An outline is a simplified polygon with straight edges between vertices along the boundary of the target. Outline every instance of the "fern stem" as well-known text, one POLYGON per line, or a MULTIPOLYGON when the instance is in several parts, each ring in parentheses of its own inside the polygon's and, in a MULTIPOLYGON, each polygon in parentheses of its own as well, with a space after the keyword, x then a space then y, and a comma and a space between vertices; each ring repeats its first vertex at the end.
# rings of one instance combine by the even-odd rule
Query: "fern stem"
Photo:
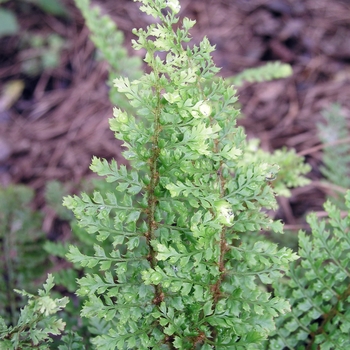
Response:
POLYGON ((312 349, 315 341, 318 334, 326 334, 327 332, 324 328, 329 321, 330 323, 339 312, 339 301, 344 302, 349 297, 350 293, 350 286, 348 286, 348 288, 341 294, 343 295, 338 295, 338 300, 337 304, 333 306, 331 310, 326 314, 323 315, 323 320, 322 322, 316 331, 310 333, 311 340, 306 349, 312 349))
POLYGON ((156 253, 151 244, 151 241, 155 239, 155 232, 158 226, 155 219, 155 212, 158 201, 158 199, 155 193, 155 190, 159 182, 159 175, 157 165, 159 154, 158 140, 160 131, 160 125, 159 121, 160 115, 160 92, 157 88, 158 101, 158 105, 155 111, 154 116, 154 134, 152 146, 152 150, 153 154, 149 161, 150 173, 150 181, 148 193, 148 229, 147 240, 150 251, 151 258, 150 261, 153 269, 157 264, 156 253))
MULTIPOLYGON (((149 249, 149 260, 152 270, 157 266, 156 252, 152 245, 152 241, 156 239, 156 231, 158 227, 158 224, 155 217, 156 208, 159 202, 155 190, 159 183, 158 160, 160 152, 159 144, 159 135, 161 131, 160 118, 162 108, 161 103, 161 87, 158 83, 155 88, 156 90, 157 102, 157 106, 154 111, 154 133, 152 143, 152 155, 149 160, 150 178, 150 182, 148 192, 148 232, 146 236, 147 242, 149 249)), ((155 291, 152 302, 158 307, 164 299, 164 295, 161 284, 154 285, 155 291)), ((170 350, 174 349, 171 340, 166 338, 164 342, 168 345, 170 350)), ((159 76, 157 71, 155 62, 153 62, 154 72, 155 70, 155 76, 159 76)), ((157 323, 158 327, 159 323, 157 323)))
MULTIPOLYGON (((221 230, 220 237, 220 250, 218 262, 218 268, 221 273, 217 280, 211 289, 213 294, 213 309, 215 310, 217 304, 220 298, 221 294, 220 288, 224 277, 225 267, 225 263, 224 259, 227 248, 226 239, 226 228, 224 225, 221 230)), ((222 162, 221 162, 217 173, 218 175, 218 180, 220 184, 220 196, 223 198, 225 195, 225 180, 222 174, 222 162)), ((215 343, 217 336, 217 332, 216 328, 211 328, 211 336, 215 343)), ((219 150, 219 141, 214 139, 214 149, 217 154, 219 150)))

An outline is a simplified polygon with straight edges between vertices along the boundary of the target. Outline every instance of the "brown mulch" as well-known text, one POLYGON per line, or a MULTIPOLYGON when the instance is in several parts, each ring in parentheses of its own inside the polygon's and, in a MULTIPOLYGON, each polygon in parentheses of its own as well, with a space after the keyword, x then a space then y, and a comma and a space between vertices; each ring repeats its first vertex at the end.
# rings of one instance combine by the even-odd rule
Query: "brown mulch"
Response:
MULTIPOLYGON (((311 178, 315 181, 320 179, 321 150, 313 151, 313 146, 320 144, 315 126, 322 118, 320 112, 334 102, 340 103, 346 117, 350 118, 349 82, 350 78, 350 5, 349 1, 309 0, 250 0, 224 1, 182 0, 181 15, 198 21, 192 32, 195 44, 199 42, 205 34, 216 47, 214 59, 223 76, 230 76, 250 67, 256 67, 267 61, 278 60, 292 64, 294 75, 290 78, 266 83, 248 84, 239 89, 240 101, 245 118, 239 123, 245 126, 249 137, 259 137, 264 149, 271 150, 285 146, 294 148, 306 156, 306 160, 312 167, 311 178)), ((88 168, 92 155, 121 161, 120 144, 109 129, 108 120, 112 114, 112 107, 108 99, 108 89, 106 83, 108 68, 106 63, 96 60, 95 48, 89 39, 89 33, 80 14, 72 0, 61 1, 69 8, 71 19, 59 19, 32 8, 31 16, 19 15, 21 33, 28 32, 47 34, 54 32, 65 38, 66 44, 61 53, 59 66, 32 77, 21 72, 21 56, 18 47, 20 36, 0 38, 0 92, 6 82, 18 79, 26 84, 23 93, 10 109, 0 111, 0 184, 19 183, 30 184, 37 192, 37 207, 43 207, 42 191, 48 181, 54 179, 78 185, 90 172, 88 168)), ((290 227, 297 227, 306 211, 321 209, 326 191, 313 183, 304 188, 295 190, 289 200, 281 200, 281 210, 279 214, 290 227)), ((128 49, 132 53, 129 43, 132 37, 131 28, 149 25, 149 18, 139 12, 136 2, 125 0, 106 0, 98 2, 105 13, 109 13, 124 32, 128 49)), ((10 2, 4 5, 13 8, 14 4, 10 2)))

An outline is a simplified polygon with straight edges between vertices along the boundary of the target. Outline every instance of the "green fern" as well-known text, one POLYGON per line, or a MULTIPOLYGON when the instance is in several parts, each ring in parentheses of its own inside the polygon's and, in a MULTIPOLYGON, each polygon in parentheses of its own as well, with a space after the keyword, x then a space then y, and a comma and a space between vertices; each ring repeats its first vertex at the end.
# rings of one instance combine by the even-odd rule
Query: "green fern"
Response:
MULTIPOLYGON (((85 230, 78 226, 77 222, 72 212, 62 205, 63 198, 69 194, 69 184, 64 185, 57 181, 51 181, 46 184, 45 199, 47 204, 55 213, 60 220, 67 221, 71 228, 71 235, 65 242, 57 241, 46 241, 43 247, 47 253, 54 257, 61 259, 64 259, 69 251, 69 246, 74 244, 82 254, 90 255, 94 253, 94 245, 98 243, 103 245, 104 249, 108 249, 108 248, 112 242, 108 240, 102 243, 98 241, 93 235, 87 235, 85 230)), ((77 285, 76 280, 79 274, 93 272, 92 268, 86 270, 79 265, 75 265, 70 267, 65 266, 65 268, 54 272, 53 275, 55 278, 56 284, 66 288, 68 292, 73 293, 77 290, 77 285)), ((111 185, 100 179, 93 179, 93 187, 90 183, 88 186, 81 185, 82 189, 87 188, 88 193, 92 193, 91 187, 98 191, 113 191, 114 188, 111 185)), ((78 311, 76 307, 74 311, 78 311)))
POLYGON ((319 137, 324 146, 322 159, 323 165, 320 169, 325 178, 331 185, 333 199, 329 198, 339 206, 343 201, 344 190, 350 188, 350 135, 347 121, 342 113, 339 105, 333 104, 322 113, 324 118, 325 123, 318 123, 318 129, 319 137))
MULTIPOLYGON (((61 269, 57 269, 53 273, 56 284, 63 295, 69 295, 74 301, 67 305, 61 315, 62 319, 67 324, 66 328, 70 331, 61 338, 65 345, 61 345, 58 349, 65 349, 72 344, 77 344, 77 349, 87 346, 92 335, 100 335, 103 328, 100 322, 92 321, 88 322, 85 318, 80 318, 80 311, 86 301, 85 297, 77 298, 74 295, 78 287, 77 281, 78 277, 89 273, 98 273, 99 269, 96 267, 82 266, 78 264, 71 264, 68 267, 66 262, 61 269)), ((47 204, 56 214, 59 219, 64 221, 68 221, 71 228, 71 235, 65 242, 55 241, 46 241, 44 245, 45 251, 52 256, 53 261, 65 259, 69 251, 69 246, 73 244, 77 247, 79 254, 93 255, 94 251, 94 246, 98 243, 102 245, 107 251, 110 246, 112 241, 98 242, 95 236, 87 235, 85 230, 78 226, 72 212, 62 205, 62 200, 64 196, 69 194, 69 190, 73 185, 69 183, 63 184, 56 181, 51 181, 46 184, 45 199, 47 204)), ((114 191, 114 186, 101 179, 95 179, 90 183, 82 183, 80 187, 91 193, 92 189, 102 191, 114 191)), ((53 345, 58 346, 57 342, 53 345)))
POLYGON ((71 221, 74 217, 70 211, 62 205, 62 198, 69 193, 68 189, 61 182, 57 181, 50 181, 46 183, 45 190, 45 201, 48 206, 52 209, 60 220, 67 221, 71 221))
POLYGON ((274 62, 270 62, 260 67, 246 69, 242 72, 233 77, 227 79, 236 86, 242 86, 246 82, 252 83, 255 82, 260 82, 289 77, 292 73, 292 69, 290 65, 276 61, 274 62))
POLYGON ((38 280, 43 276, 46 269, 49 266, 46 253, 42 248, 45 241, 45 235, 41 230, 42 216, 37 212, 31 210, 30 205, 35 193, 29 187, 17 185, 4 188, 0 188, 0 246, 1 252, 0 267, 0 271, 3 281, 0 285, 0 315, 7 324, 13 324, 17 318, 19 310, 23 305, 23 301, 18 295, 14 293, 13 289, 25 289, 33 293, 37 288, 38 280))
MULTIPOLYGON (((133 43, 136 49, 147 49, 145 60, 152 72, 137 79, 129 72, 129 78, 115 79, 119 105, 110 124, 117 137, 124 141, 126 159, 131 162, 132 169, 94 157, 90 168, 108 181, 90 195, 68 196, 63 203, 75 213, 80 228, 72 221, 76 244, 69 247, 68 257, 75 267, 58 275, 69 291, 77 289, 73 278, 79 273, 77 294, 79 304, 83 302, 81 316, 89 321, 89 333, 84 333, 95 349, 261 349, 264 341, 275 328, 275 318, 290 309, 287 300, 269 293, 271 282, 277 282, 296 256, 291 250, 277 247, 256 233, 262 229, 282 233, 282 223, 272 221, 265 209, 276 209, 275 192, 288 196, 288 187, 305 184, 303 176, 307 169, 293 151, 278 151, 273 154, 251 149, 253 143, 246 143, 244 130, 235 124, 240 112, 236 108, 236 92, 231 83, 215 76, 219 69, 214 66, 210 54, 214 49, 206 38, 198 46, 186 46, 190 40, 189 31, 195 22, 186 18, 178 25, 178 0, 143 0, 141 10, 161 20, 144 30, 134 30, 138 40, 133 43), (137 111, 131 115, 122 110, 125 100, 131 101, 125 109, 137 111)), ((93 34, 93 39, 112 66, 111 74, 122 73, 123 64, 135 71, 121 46, 122 38, 109 18, 99 18, 99 10, 90 10, 88 0, 76 0, 93 34)), ((57 334, 62 333, 63 323, 39 318, 32 295, 21 324, 33 324, 33 328, 2 328, 6 346, 27 346, 47 348, 48 333, 57 334)), ((245 78, 257 80, 264 76, 269 79, 284 76, 291 71, 282 66, 268 66, 237 78, 236 83, 245 78)), ((66 212, 55 203, 63 189, 58 183, 48 185, 47 198, 65 220, 70 219, 66 212)), ((58 349, 83 348, 83 342, 74 329, 61 337, 64 344, 58 349)), ((67 253, 67 245, 48 242, 45 249, 61 257, 67 253)), ((66 304, 66 299, 56 300, 48 299, 56 312, 66 304)))
MULTIPOLYGON (((287 282, 274 285, 274 291, 275 295, 288 299, 291 304, 292 311, 276 319, 276 328, 275 335, 268 341, 267 349, 302 349, 341 350, 350 348, 350 238, 349 234, 350 220, 350 214, 343 218, 339 209, 328 201, 323 205, 329 216, 329 220, 319 220, 315 214, 310 214, 307 220, 313 230, 310 238, 303 232, 299 232, 299 254, 301 258, 300 264, 295 263, 287 274, 290 278, 287 282)), ((350 209, 350 190, 346 196, 346 205, 348 212, 350 209)))
POLYGON ((86 195, 66 197, 64 204, 73 211, 81 227, 97 239, 92 256, 85 254, 76 247, 71 247, 68 256, 69 260, 86 268, 98 268, 99 272, 86 273, 79 281, 78 297, 87 297, 81 315, 92 320, 97 336, 91 339, 93 346, 102 349, 211 349, 256 348, 274 328, 273 317, 288 310, 288 303, 280 298, 271 298, 264 285, 276 280, 296 256, 289 250, 264 241, 241 240, 240 236, 246 236, 261 229, 271 229, 281 232, 281 223, 272 221, 261 208, 277 208, 270 180, 270 171, 278 172, 278 168, 263 161, 243 162, 246 150, 244 130, 235 126, 239 111, 233 106, 237 100, 234 88, 223 80, 214 78, 219 69, 214 66, 210 54, 214 49, 206 38, 197 46, 190 48, 183 44, 190 41, 189 30, 195 22, 185 18, 180 26, 177 14, 180 4, 176 1, 145 1, 141 5, 141 11, 160 19, 160 23, 151 25, 145 30, 134 30, 138 40, 133 43, 136 49, 146 48, 145 61, 153 71, 137 80, 119 78, 114 81, 118 91, 126 95, 136 112, 136 117, 116 107, 110 124, 118 139, 123 140, 126 148, 124 155, 132 164, 132 170, 94 157, 90 168, 115 186, 113 191, 103 192, 95 191, 92 196, 86 195), (165 60, 158 54, 163 51, 165 60))
POLYGON ((111 87, 110 94, 110 99, 113 104, 121 106, 123 108, 131 108, 124 98, 113 85, 113 79, 119 75, 127 77, 133 80, 138 78, 142 75, 141 64, 141 59, 136 56, 129 57, 126 49, 123 47, 124 37, 123 33, 118 29, 114 21, 107 15, 101 15, 101 11, 99 7, 95 6, 91 9, 90 4, 90 0, 75 0, 76 6, 79 8, 85 19, 87 26, 91 32, 91 36, 90 37, 97 49, 101 52, 103 57, 110 64, 109 85, 111 87))
POLYGON ((52 275, 48 275, 46 282, 41 290, 38 291, 38 295, 33 295, 24 291, 18 291, 16 292, 29 299, 25 307, 21 310, 18 322, 11 326, 7 326, 3 318, 0 317, 0 350, 15 350, 50 349, 48 344, 52 342, 52 336, 61 334, 65 327, 65 323, 55 315, 65 307, 69 300, 65 297, 58 299, 54 299, 50 296, 50 292, 54 285, 52 275))
POLYGON ((250 162, 265 162, 276 166, 274 168, 272 165, 269 176, 273 182, 273 187, 276 195, 287 197, 291 197, 291 188, 304 186, 311 181, 304 176, 311 170, 311 166, 304 162, 304 158, 297 155, 294 149, 287 150, 286 148, 276 150, 272 153, 269 153, 259 148, 259 140, 255 139, 251 139, 247 144, 245 156, 240 162, 247 164, 250 162))
POLYGON ((59 345, 58 348, 60 350, 72 350, 77 349, 75 350, 80 350, 85 348, 83 345, 83 338, 79 336, 76 332, 72 331, 70 331, 62 337, 62 340, 63 344, 59 345))

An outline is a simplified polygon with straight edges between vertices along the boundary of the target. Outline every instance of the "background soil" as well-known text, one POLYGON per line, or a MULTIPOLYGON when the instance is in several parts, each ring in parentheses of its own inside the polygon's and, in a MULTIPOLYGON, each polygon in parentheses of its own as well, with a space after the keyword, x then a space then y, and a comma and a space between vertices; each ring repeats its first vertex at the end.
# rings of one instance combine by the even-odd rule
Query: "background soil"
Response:
MULTIPOLYGON (((246 127, 248 136, 260 138, 264 149, 271 150, 283 147, 294 148, 303 155, 312 167, 310 177, 313 181, 310 185, 294 191, 291 199, 280 199, 281 208, 278 214, 291 229, 302 227, 305 213, 312 210, 321 210, 326 190, 319 186, 320 174, 321 152, 317 135, 316 124, 322 120, 321 111, 334 102, 340 103, 345 117, 350 118, 349 80, 350 76, 350 2, 337 0, 224 0, 220 1, 182 0, 181 16, 187 16, 196 20, 197 24, 191 32, 197 44, 205 34, 216 47, 214 59, 223 76, 230 76, 250 67, 256 67, 267 61, 278 60, 292 64, 294 75, 290 78, 266 83, 248 84, 239 89, 240 101, 245 118, 239 122, 246 127)), ((70 13, 70 19, 55 18, 31 6, 19 7, 11 1, 3 6, 17 10, 22 35, 2 38, 0 42, 0 92, 7 82, 17 79, 25 83, 24 91, 11 107, 0 110, 0 184, 19 183, 28 184, 37 191, 36 207, 41 209, 44 205, 42 193, 47 181, 54 179, 69 183, 76 188, 83 178, 92 175, 88 169, 92 155, 121 161, 120 144, 114 137, 108 126, 108 120, 112 115, 112 107, 109 102, 106 81, 108 73, 107 63, 96 60, 96 53, 83 19, 72 0, 63 0, 70 13), (42 71, 38 75, 30 76, 22 72, 23 54, 18 46, 24 33, 37 33, 48 35, 53 32, 59 34, 65 41, 58 67, 42 71)), ((141 54, 130 49, 131 30, 135 27, 145 27, 149 22, 149 18, 139 12, 137 3, 126 0, 104 0, 97 3, 114 18, 118 26, 125 34, 125 44, 131 54, 141 54)))

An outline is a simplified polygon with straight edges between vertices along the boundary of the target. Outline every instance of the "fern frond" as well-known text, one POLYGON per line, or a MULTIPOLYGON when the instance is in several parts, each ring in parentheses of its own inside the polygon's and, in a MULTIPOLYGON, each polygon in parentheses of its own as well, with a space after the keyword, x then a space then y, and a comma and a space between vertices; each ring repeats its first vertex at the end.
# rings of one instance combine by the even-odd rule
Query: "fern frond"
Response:
POLYGON ((276 150, 272 153, 269 153, 259 148, 259 140, 255 139, 250 139, 247 144, 247 150, 244 157, 240 162, 247 164, 260 161, 270 165, 270 168, 278 164, 278 171, 272 171, 271 175, 273 183, 273 187, 276 194, 280 196, 289 197, 291 196, 290 189, 306 185, 311 181, 304 176, 312 169, 308 164, 304 162, 304 158, 297 155, 294 149, 287 150, 286 148, 276 150))
POLYGON ((124 108, 129 107, 122 95, 118 93, 117 89, 113 85, 113 79, 117 76, 124 76, 128 77, 132 80, 139 78, 142 74, 141 65, 141 59, 136 56, 129 56, 125 47, 123 47, 124 37, 122 31, 118 30, 114 21, 107 15, 102 15, 101 10, 98 6, 90 7, 90 0, 75 0, 76 5, 80 10, 84 17, 87 26, 91 32, 91 39, 111 68, 108 81, 110 88, 111 86, 110 97, 111 102, 124 108))
POLYGON ((38 291, 38 295, 33 295, 24 291, 16 291, 21 295, 29 298, 26 306, 21 310, 18 322, 11 326, 6 327, 4 320, 0 317, 0 349, 32 349, 36 348, 43 349, 50 349, 49 344, 52 340, 52 335, 60 335, 65 327, 65 323, 55 315, 66 306, 69 300, 65 297, 58 299, 51 298, 50 292, 54 285, 52 275, 49 274, 43 288, 38 291))
MULTIPOLYGON (((320 139, 324 145, 322 161, 324 165, 320 169, 326 180, 332 184, 346 189, 350 188, 350 135, 348 123, 343 114, 339 105, 333 104, 322 113, 325 123, 318 123, 318 133, 320 139)), ((344 194, 336 192, 336 187, 332 186, 335 190, 334 200, 337 200, 336 204, 340 205, 339 197, 342 198, 344 194)))
POLYGON ((37 288, 35 281, 43 275, 47 266, 47 255, 42 248, 45 240, 45 235, 41 230, 42 216, 37 212, 33 211, 30 207, 30 203, 34 196, 34 191, 26 186, 15 185, 4 188, 0 188, 0 247, 1 251, 0 268, 0 272, 4 282, 0 284, 0 316, 3 317, 6 323, 13 323, 17 316, 20 308, 23 304, 22 300, 12 291, 15 289, 25 289, 31 292, 35 291, 37 288))
POLYGON ((45 190, 45 201, 48 206, 53 209, 57 216, 62 220, 71 221, 74 217, 70 211, 62 205, 62 198, 69 193, 68 191, 62 183, 54 180, 55 181, 50 181, 46 183, 45 190))
POLYGON ((277 61, 275 62, 270 62, 260 67, 246 69, 242 72, 233 77, 229 77, 228 80, 231 83, 236 86, 242 86, 246 82, 250 83, 268 81, 276 79, 284 78, 288 77, 292 75, 292 69, 290 65, 286 64, 277 61))
POLYGON ((255 348, 274 328, 274 317, 288 310, 288 303, 282 298, 271 298, 264 285, 280 278, 281 274, 297 256, 289 249, 278 249, 276 245, 264 241, 241 243, 239 237, 263 229, 282 232, 282 224, 271 219, 262 208, 277 208, 274 192, 269 183, 270 172, 276 168, 258 160, 240 163, 245 154, 245 133, 236 123, 239 112, 235 107, 237 93, 230 83, 214 76, 220 70, 214 65, 210 53, 215 49, 206 38, 197 46, 186 46, 190 39, 189 31, 195 22, 186 18, 180 23, 177 15, 180 7, 178 0, 141 0, 141 10, 157 18, 156 24, 132 32, 139 38, 133 42, 134 49, 146 49, 145 61, 152 71, 135 80, 123 77, 115 79, 114 83, 120 93, 124 93, 136 113, 130 113, 116 106, 110 125, 117 138, 123 141, 126 149, 123 154, 134 168, 130 170, 116 163, 94 158, 90 168, 115 186, 112 191, 96 191, 91 195, 65 197, 64 205, 73 211, 80 226, 97 239, 93 254, 85 254, 72 245, 67 256, 69 260, 84 267, 86 273, 79 281, 78 296, 87 298, 81 313, 83 317, 108 322, 108 331, 92 339, 92 343, 100 349, 193 349, 197 348, 208 349, 255 348), (99 272, 87 272, 86 268, 98 268, 99 272), (111 243, 109 247, 102 246, 108 239, 111 243))
MULTIPOLYGON (((340 350, 350 348, 350 265, 350 215, 342 219, 340 210, 328 201, 323 205, 329 216, 328 222, 324 220, 319 220, 315 214, 310 214, 307 219, 312 231, 311 236, 307 236, 304 232, 299 232, 299 254, 301 258, 300 264, 294 263, 288 273, 289 279, 283 284, 275 285, 275 295, 289 299, 292 311, 276 319, 276 334, 268 341, 267 349, 325 349, 340 350)), ((346 196, 346 204, 348 211, 350 208, 350 190, 346 196)))

